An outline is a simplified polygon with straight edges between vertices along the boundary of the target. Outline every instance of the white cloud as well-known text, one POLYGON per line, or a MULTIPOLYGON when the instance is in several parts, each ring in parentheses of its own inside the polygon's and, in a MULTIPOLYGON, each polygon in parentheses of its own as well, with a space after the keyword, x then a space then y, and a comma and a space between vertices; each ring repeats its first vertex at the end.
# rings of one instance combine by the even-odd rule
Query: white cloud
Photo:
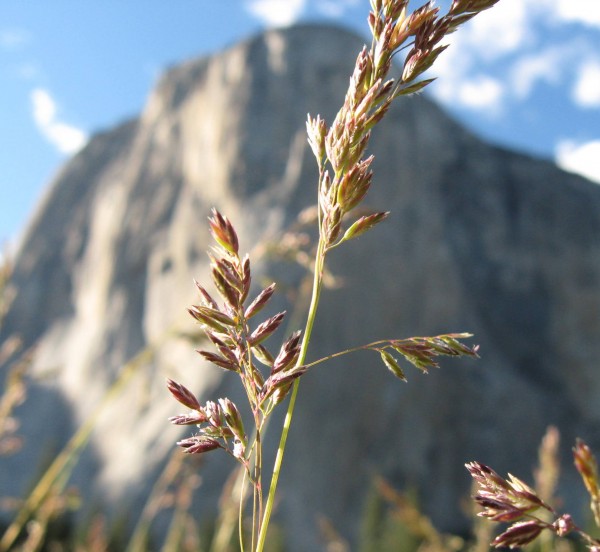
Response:
POLYGON ((573 22, 582 24, 586 26, 600 27, 600 2, 597 0, 556 0, 554 6, 555 16, 560 19, 567 22, 573 22))
POLYGON ((600 107, 600 62, 596 60, 586 60, 579 68, 577 79, 572 90, 572 97, 574 101, 579 107, 586 108, 591 108, 600 107))
POLYGON ((542 19, 555 24, 574 23, 590 27, 600 27, 600 3, 596 0, 520 0, 528 5, 528 11, 536 10, 535 16, 538 20, 542 19))
POLYGON ((457 99, 463 106, 473 110, 497 113, 500 109, 504 91, 501 83, 495 79, 485 75, 479 75, 471 79, 463 81, 457 89, 457 99))
POLYGON ((305 8, 307 0, 246 0, 245 7, 250 14, 259 19, 268 26, 277 26, 275 27, 289 26, 297 21, 305 8))
POLYGON ((487 116, 495 117, 502 111, 505 90, 502 84, 497 80, 485 75, 478 75, 478 76, 455 81, 443 80, 438 81, 432 86, 431 91, 440 101, 454 107, 466 108, 472 111, 478 111, 487 116))
POLYGON ((85 132, 73 126, 67 124, 57 118, 57 110, 56 103, 48 92, 49 91, 39 88, 33 90, 31 94, 31 100, 33 112, 33 118, 36 125, 44 137, 62 153, 71 154, 76 152, 84 146, 88 138, 85 132))
POLYGON ((556 33, 556 28, 571 22, 593 24, 600 15, 600 0, 503 0, 491 9, 480 14, 449 38, 450 47, 437 61, 431 73, 441 78, 430 90, 440 101, 452 107, 467 107, 471 109, 486 109, 491 106, 497 114, 505 101, 521 101, 530 97, 539 82, 556 86, 568 86, 567 77, 572 81, 572 99, 580 107, 600 107, 600 60, 592 58, 595 46, 590 47, 586 40, 563 34, 556 33), (488 78, 477 77, 483 66, 489 69, 488 78), (583 62, 587 57, 594 61, 583 62))
POLYGON ((49 126, 56 116, 56 106, 54 101, 51 97, 48 92, 42 89, 34 89, 31 95, 33 110, 33 114, 34 120, 39 127, 42 128, 49 126))
MULTIPOLYGON (((456 33, 458 47, 466 54, 486 60, 492 60, 520 49, 531 40, 530 25, 531 11, 524 0, 505 0, 495 5, 492 9, 481 13, 456 33)), ((449 40, 454 44, 455 40, 449 40)))
POLYGON ((87 137, 86 133, 79 129, 70 125, 63 123, 54 122, 47 129, 47 136, 52 143, 63 153, 71 154, 76 152, 82 148, 87 141, 87 137))
POLYGON ((347 9, 351 8, 358 5, 359 0, 317 0, 315 7, 319 12, 328 17, 335 18, 339 18, 343 16, 347 9))
POLYGON ((430 91, 440 102, 455 108, 467 108, 471 110, 484 112, 488 115, 495 116, 502 110, 502 104, 505 97, 505 88, 499 80, 483 74, 475 74, 475 60, 464 55, 461 48, 453 44, 448 50, 441 54, 434 66, 433 74, 440 78, 430 87, 430 91))
POLYGON ((484 111, 489 115, 499 114, 507 92, 500 80, 486 75, 482 75, 479 69, 482 65, 489 67, 493 61, 499 60, 524 49, 531 39, 530 27, 531 13, 528 4, 534 0, 505 0, 495 5, 493 9, 482 13, 456 32, 448 37, 447 42, 451 45, 438 59, 432 71, 433 75, 441 78, 429 89, 441 102, 453 107, 464 107, 474 110, 484 111))
POLYGON ((557 164, 565 170, 579 174, 600 184, 600 163, 597 162, 600 157, 600 140, 594 140, 587 142, 576 142, 569 140, 565 140, 558 143, 555 151, 557 164))

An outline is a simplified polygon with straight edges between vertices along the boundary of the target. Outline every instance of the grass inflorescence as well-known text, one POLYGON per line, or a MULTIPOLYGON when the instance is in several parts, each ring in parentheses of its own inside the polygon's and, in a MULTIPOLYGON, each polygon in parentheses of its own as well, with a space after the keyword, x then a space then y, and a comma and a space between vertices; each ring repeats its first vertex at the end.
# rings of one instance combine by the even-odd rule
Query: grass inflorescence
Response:
MULTIPOLYGON (((343 104, 330 126, 320 115, 306 119, 308 140, 318 167, 317 210, 318 241, 311 269, 313 276, 312 292, 304 329, 295 331, 274 350, 265 345, 283 321, 285 313, 281 312, 259 322, 258 315, 276 291, 273 283, 250 300, 252 280, 249 257, 240 255, 238 237, 231 220, 214 209, 208 223, 216 246, 210 255, 212 283, 219 296, 214 297, 199 283, 200 304, 190 307, 190 314, 201 326, 214 349, 198 351, 204 359, 240 378, 252 416, 252 429, 245 428, 239 407, 226 397, 201 404, 183 384, 169 380, 168 388, 177 401, 188 409, 188 413, 170 418, 175 425, 196 425, 196 433, 179 441, 178 445, 191 455, 221 450, 240 463, 245 479, 252 488, 252 519, 249 548, 253 552, 264 549, 300 379, 312 367, 330 358, 362 349, 377 352, 385 365, 398 379, 407 380, 396 356, 400 356, 423 372, 438 365, 437 356, 476 356, 478 350, 460 341, 471 336, 465 333, 380 341, 338 352, 306 365, 306 359, 323 285, 327 255, 332 250, 375 228, 390 215, 388 211, 362 212, 361 206, 373 182, 372 157, 367 151, 372 131, 385 116, 393 102, 400 97, 420 91, 434 80, 423 76, 447 46, 442 44, 443 39, 477 14, 493 6, 499 0, 454 0, 445 15, 430 1, 408 14, 408 0, 372 0, 368 21, 372 36, 371 47, 365 46, 358 55, 343 104), (267 496, 263 487, 263 456, 262 445, 268 419, 275 407, 290 396, 267 496), (394 57, 403 58, 401 76, 396 79, 389 77, 394 57)), ((243 527, 244 497, 242 492, 239 509, 240 547, 246 549, 243 527)))

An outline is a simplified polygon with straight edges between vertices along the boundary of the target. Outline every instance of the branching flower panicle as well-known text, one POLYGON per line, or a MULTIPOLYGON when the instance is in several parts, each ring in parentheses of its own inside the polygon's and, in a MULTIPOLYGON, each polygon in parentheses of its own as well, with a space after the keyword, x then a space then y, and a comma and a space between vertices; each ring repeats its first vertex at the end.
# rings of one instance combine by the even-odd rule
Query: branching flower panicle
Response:
MULTIPOLYGON (((465 465, 478 486, 474 499, 483 509, 478 515, 495 522, 511 523, 511 525, 490 543, 495 547, 517 548, 531 543, 546 529, 558 537, 564 537, 572 533, 577 534, 582 538, 587 549, 593 552, 600 552, 600 540, 594 538, 577 526, 569 513, 560 515, 540 497, 536 491, 514 476, 509 474, 508 480, 504 479, 489 467, 478 462, 472 462, 465 465), (546 520, 549 514, 550 521, 546 520)), ((573 450, 574 462, 591 497, 591 509, 595 517, 596 523, 600 526, 597 515, 598 507, 598 480, 596 459, 589 448, 583 441, 578 439, 573 450)))
MULTIPOLYGON (((296 332, 283 344, 275 362, 271 353, 262 345, 277 329, 284 319, 285 313, 281 312, 251 327, 250 323, 268 303, 274 292, 275 284, 268 285, 246 306, 252 280, 249 257, 240 258, 238 236, 231 222, 214 208, 209 222, 211 233, 217 245, 210 256, 212 281, 223 302, 221 306, 202 285, 196 282, 201 302, 187 309, 191 316, 200 323, 205 334, 215 347, 216 351, 202 350, 197 351, 204 359, 221 368, 238 374, 242 380, 256 422, 261 427, 265 412, 265 400, 273 394, 273 376, 289 366, 298 356, 300 332, 296 332), (271 367, 271 376, 265 381, 265 377, 256 365, 256 360, 271 367)), ((171 421, 178 425, 199 424, 201 435, 178 443, 189 453, 198 453, 221 448, 232 451, 228 444, 228 439, 234 438, 237 445, 236 458, 241 459, 239 444, 246 445, 248 438, 243 429, 242 418, 236 406, 228 399, 220 399, 217 403, 209 402, 203 408, 189 389, 169 379, 168 387, 172 395, 183 405, 190 409, 193 413, 172 417, 171 421)))
MULTIPOLYGON (((407 380, 394 354, 399 355, 423 372, 438 367, 437 356, 477 356, 477 348, 461 343, 470 333, 378 341, 333 354, 308 364, 306 358, 326 271, 325 260, 330 250, 369 231, 388 217, 389 211, 367 212, 357 207, 362 205, 373 181, 373 156, 367 150, 372 130, 384 116, 395 99, 421 90, 434 79, 418 80, 447 46, 440 45, 443 38, 478 13, 494 5, 499 0, 454 0, 448 13, 442 16, 431 1, 407 15, 408 0, 372 0, 368 22, 372 33, 372 42, 359 53, 343 105, 330 126, 318 115, 307 119, 308 142, 317 161, 318 175, 316 219, 319 235, 312 267, 313 287, 304 332, 295 331, 273 354, 265 344, 282 324, 285 315, 282 311, 257 323, 257 317, 273 296, 276 284, 270 284, 249 301, 252 280, 249 257, 240 257, 238 236, 230 220, 214 209, 209 220, 210 230, 217 245, 209 256, 212 280, 219 297, 219 302, 201 285, 196 282, 201 302, 189 308, 189 313, 199 323, 214 349, 197 351, 204 359, 220 368, 238 375, 245 391, 254 423, 251 437, 246 431, 238 408, 227 398, 202 405, 187 388, 169 379, 168 387, 173 397, 189 411, 171 418, 173 424, 197 426, 199 433, 178 442, 186 453, 198 454, 220 449, 225 450, 243 466, 243 472, 253 488, 251 552, 261 552, 264 547, 300 378, 311 367, 332 358, 359 350, 370 350, 378 353, 387 368, 399 379, 407 380), (267 501, 263 505, 262 472, 262 438, 269 415, 289 394, 290 399, 271 478, 267 501), (407 49, 399 79, 389 78, 393 57, 407 49)), ((240 545, 244 550, 242 514, 243 497, 240 501, 240 545)))
POLYGON ((384 116, 394 99, 400 96, 418 92, 435 79, 418 80, 433 64, 448 45, 439 45, 443 38, 480 12, 493 6, 499 0, 455 0, 447 14, 440 16, 439 9, 430 1, 407 16, 408 0, 372 0, 368 22, 373 36, 371 48, 364 47, 358 56, 343 105, 329 129, 321 118, 308 116, 307 125, 308 140, 318 164, 320 176, 319 188, 320 230, 327 248, 332 248, 347 240, 358 236, 382 221, 388 213, 377 213, 354 221, 340 239, 343 217, 361 203, 371 185, 373 175, 370 166, 374 156, 365 157, 371 130, 384 116), (389 77, 393 57, 405 48, 410 48, 405 57, 401 77, 397 80, 389 77))

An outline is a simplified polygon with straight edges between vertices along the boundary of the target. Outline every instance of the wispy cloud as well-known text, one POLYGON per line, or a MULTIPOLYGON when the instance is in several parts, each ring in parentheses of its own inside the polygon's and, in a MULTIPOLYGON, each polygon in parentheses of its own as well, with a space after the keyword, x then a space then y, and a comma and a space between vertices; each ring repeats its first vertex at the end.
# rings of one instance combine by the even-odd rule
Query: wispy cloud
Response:
POLYGON ((27 30, 14 28, 15 29, 0 29, 0 48, 7 50, 15 50, 29 43, 31 39, 31 35, 27 30))
POLYGON ((18 77, 24 80, 32 80, 39 77, 41 72, 38 66, 35 62, 25 62, 17 66, 16 73, 18 77))
POLYGON ((572 90, 572 99, 580 108, 595 108, 600 107, 600 60, 590 59, 583 62, 579 67, 576 80, 572 90))
POLYGON ((87 141, 87 134, 83 131, 58 119, 56 103, 47 90, 38 87, 31 92, 32 115, 36 125, 44 137, 62 153, 69 154, 74 153, 83 147, 87 141))
POLYGON ((566 48, 555 47, 551 47, 529 54, 527 54, 515 61, 510 72, 511 89, 517 98, 522 99, 529 97, 535 85, 540 82, 556 84, 558 83, 565 67, 565 59, 568 57, 566 48))
POLYGON ((246 0, 245 5, 246 10, 253 16, 260 20, 267 26, 281 27, 288 26, 296 22, 303 12, 306 6, 307 0, 246 0))
POLYGON ((564 140, 559 143, 556 148, 556 161, 559 166, 565 170, 579 174, 600 184, 600 164, 597 162, 600 157, 600 140, 594 140, 586 142, 577 142, 569 140, 564 140))

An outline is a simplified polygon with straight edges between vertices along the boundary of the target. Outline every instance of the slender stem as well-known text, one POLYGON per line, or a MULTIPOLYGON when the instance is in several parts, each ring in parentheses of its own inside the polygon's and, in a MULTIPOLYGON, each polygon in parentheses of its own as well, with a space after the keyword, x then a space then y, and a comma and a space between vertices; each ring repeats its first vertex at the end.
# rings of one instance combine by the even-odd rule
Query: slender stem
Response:
POLYGON ((254 475, 255 482, 254 487, 253 525, 253 536, 252 534, 253 549, 254 551, 254 543, 258 534, 260 534, 263 512, 263 501, 262 478, 262 453, 261 430, 259 427, 259 422, 257 419, 256 424, 256 441, 254 475))
MULTIPOLYGON (((294 382, 292 392, 285 418, 275 461, 268 495, 265 510, 257 544, 256 552, 262 552, 265 542, 279 477, 281 470, 285 448, 294 410, 299 384, 299 378, 294 382)), ((297 364, 297 366, 304 364, 314 324, 322 286, 323 271, 325 260, 325 246, 322 236, 319 241, 315 260, 315 266, 312 295, 305 330, 297 364)))
POLYGON ((255 550, 255 543, 257 535, 257 523, 258 525, 257 516, 257 499, 258 489, 256 481, 256 466, 255 464, 254 476, 255 482, 253 485, 252 515, 251 541, 251 550, 255 550))
POLYGON ((240 547, 241 552, 244 552, 243 522, 243 518, 244 498, 246 483, 246 471, 244 468, 242 482, 240 489, 240 496, 238 514, 238 535, 240 547))
POLYGON ((304 365, 305 368, 309 368, 322 363, 329 360, 352 353, 363 350, 367 350, 376 349, 378 346, 381 349, 389 348, 390 344, 390 340, 380 340, 378 341, 363 345, 354 347, 328 355, 312 362, 304 365))

